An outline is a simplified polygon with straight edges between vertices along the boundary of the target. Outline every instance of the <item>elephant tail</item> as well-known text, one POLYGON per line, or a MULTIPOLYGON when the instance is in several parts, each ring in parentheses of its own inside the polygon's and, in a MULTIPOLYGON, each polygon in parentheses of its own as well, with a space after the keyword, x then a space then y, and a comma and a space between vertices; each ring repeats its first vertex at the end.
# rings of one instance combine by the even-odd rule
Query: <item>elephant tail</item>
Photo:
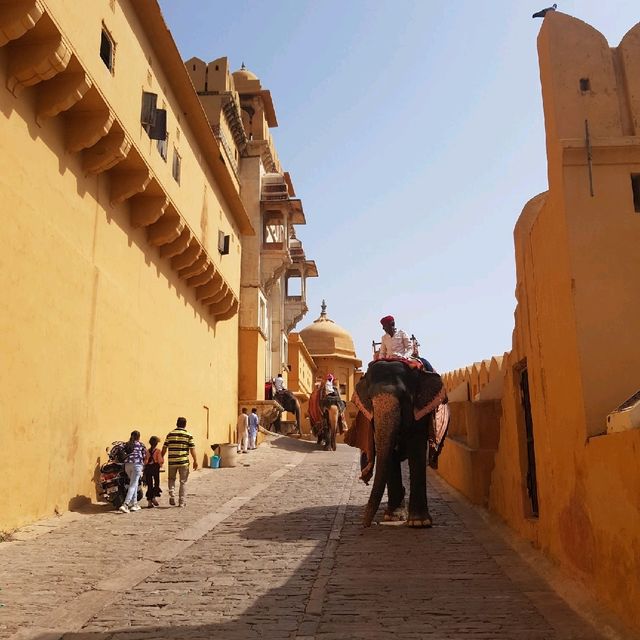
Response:
POLYGON ((363 526, 370 526, 382 499, 387 481, 388 470, 402 418, 401 404, 398 397, 391 393, 385 393, 374 396, 373 401, 373 413, 375 424, 375 440, 376 460, 374 481, 369 500, 365 510, 363 526))

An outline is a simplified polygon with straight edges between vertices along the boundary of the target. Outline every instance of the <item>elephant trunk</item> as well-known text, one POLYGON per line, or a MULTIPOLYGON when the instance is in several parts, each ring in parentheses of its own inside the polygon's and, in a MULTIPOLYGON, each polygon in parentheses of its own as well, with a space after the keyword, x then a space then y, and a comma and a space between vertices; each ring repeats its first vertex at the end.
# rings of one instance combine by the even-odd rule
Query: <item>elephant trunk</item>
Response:
POLYGON ((368 503, 366 507, 363 523, 365 527, 370 526, 382 499, 387 481, 388 469, 401 420, 401 407, 398 397, 390 393, 384 393, 373 397, 373 411, 375 430, 375 442, 376 454, 375 475, 373 485, 368 503))

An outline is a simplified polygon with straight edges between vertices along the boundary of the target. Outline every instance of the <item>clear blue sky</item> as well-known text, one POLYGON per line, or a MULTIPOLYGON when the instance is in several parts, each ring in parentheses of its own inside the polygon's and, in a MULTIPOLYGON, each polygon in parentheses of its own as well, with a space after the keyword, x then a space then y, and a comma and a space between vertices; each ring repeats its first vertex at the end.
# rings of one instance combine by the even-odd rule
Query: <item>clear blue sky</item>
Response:
MULTIPOLYGON (((159 0, 165 17, 184 59, 195 55, 207 61, 226 55, 235 71, 243 61, 272 93, 280 127, 272 130, 284 169, 290 171, 298 197, 302 198, 308 224, 297 228, 308 258, 316 261, 321 277, 308 280, 309 314, 297 325, 299 330, 319 316, 321 300, 326 298, 329 316, 353 334, 359 358, 368 363, 372 340, 381 338, 380 316, 394 314, 397 325, 421 339, 423 354, 442 372, 510 350, 515 303, 514 224, 527 200, 547 188, 544 129, 535 38, 542 22, 530 16, 547 3, 506 0, 434 2, 425 0, 281 0, 261 1, 159 0)), ((591 24, 606 36, 613 47, 640 18, 638 0, 559 2, 559 9, 591 24)))

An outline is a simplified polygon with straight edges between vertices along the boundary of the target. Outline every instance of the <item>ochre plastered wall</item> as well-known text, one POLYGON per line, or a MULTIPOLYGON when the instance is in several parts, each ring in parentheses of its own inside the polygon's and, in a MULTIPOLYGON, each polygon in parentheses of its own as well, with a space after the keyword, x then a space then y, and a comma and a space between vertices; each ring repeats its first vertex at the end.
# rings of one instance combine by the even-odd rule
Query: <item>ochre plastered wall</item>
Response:
MULTIPOLYGON (((146 441, 152 435, 165 436, 179 415, 186 416, 202 461, 209 442, 225 442, 236 417, 238 369, 238 315, 217 323, 196 297, 196 290, 179 277, 169 258, 162 258, 158 249, 149 244, 146 230, 131 227, 128 201, 111 205, 109 172, 86 176, 80 154, 66 152, 64 115, 38 123, 35 116, 39 88, 27 88, 16 97, 5 89, 8 55, 5 47, 0 52, 0 137, 4 143, 0 161, 0 224, 3 234, 3 249, 0 259, 0 326, 2 362, 0 369, 0 416, 5 436, 0 458, 8 490, 0 500, 0 530, 11 529, 56 511, 61 512, 96 496, 93 480, 98 464, 105 460, 105 447, 115 439, 124 439, 136 427, 146 441)), ((147 160, 200 240, 207 243, 206 228, 222 227, 232 234, 236 224, 207 169, 200 161, 195 139, 182 128, 183 179, 178 189, 151 141, 147 160)), ((114 78, 101 78, 99 86, 131 76, 132 94, 106 90, 117 118, 132 125, 129 134, 143 151, 146 133, 139 131, 140 96, 146 80, 148 55, 133 44, 144 41, 133 20, 120 21, 121 4, 116 2, 115 21, 110 24, 120 53, 114 78), (135 31, 125 33, 128 24, 135 31)), ((48 2, 53 16, 80 58, 95 75, 108 71, 97 55, 102 15, 109 10, 109 2, 83 4, 80 21, 75 3, 48 2)), ((227 282, 239 293, 241 255, 237 245, 219 266, 227 282)), ((220 260, 214 247, 209 254, 220 260)))
MULTIPOLYGON (((515 322, 512 350, 503 357, 502 414, 488 497, 489 508, 593 591, 600 601, 637 629, 640 623, 640 429, 606 435, 606 416, 640 387, 640 345, 636 330, 640 307, 640 253, 640 212, 634 211, 630 174, 640 173, 640 107, 637 71, 640 67, 640 24, 630 31, 617 49, 611 50, 602 35, 585 23, 555 11, 544 19, 538 43, 547 140, 549 191, 533 198, 524 208, 514 231, 517 277, 515 322), (529 382, 539 513, 534 515, 526 483, 528 467, 521 380, 525 366, 529 382), (592 155, 590 185, 587 141, 592 155)), ((469 374, 479 379, 480 370, 473 366, 469 374)), ((460 383, 462 377, 450 374, 451 383, 460 383)), ((463 468, 457 473, 470 475, 471 470, 463 468)))

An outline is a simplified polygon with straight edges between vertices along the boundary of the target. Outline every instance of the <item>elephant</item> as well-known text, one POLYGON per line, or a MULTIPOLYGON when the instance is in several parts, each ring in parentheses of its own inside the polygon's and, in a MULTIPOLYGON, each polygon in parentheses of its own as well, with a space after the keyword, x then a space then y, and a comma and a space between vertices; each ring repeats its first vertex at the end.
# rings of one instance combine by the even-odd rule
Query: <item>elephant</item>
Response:
MULTIPOLYGON (((277 392, 274 399, 284 408, 284 410, 295 414, 296 420, 297 433, 301 433, 300 412, 300 405, 298 400, 292 392, 286 389, 277 392)), ((275 423, 278 432, 280 425, 280 418, 279 416, 275 423)))
POLYGON ((318 444, 322 444, 325 451, 331 450, 336 451, 336 435, 338 432, 342 433, 345 428, 344 411, 346 405, 340 397, 338 393, 328 395, 323 392, 323 387, 317 387, 312 393, 309 400, 309 417, 311 421, 313 434, 317 436, 318 444))
POLYGON ((388 504, 384 520, 399 520, 404 507, 405 488, 402 483, 401 461, 408 458, 410 474, 410 488, 407 525, 413 527, 430 527, 433 523, 428 509, 426 479, 429 432, 434 410, 446 399, 446 393, 441 377, 436 373, 428 372, 403 360, 379 360, 371 362, 365 374, 356 386, 353 401, 366 418, 374 424, 375 470, 372 490, 364 513, 363 526, 370 527, 387 486, 388 504))

